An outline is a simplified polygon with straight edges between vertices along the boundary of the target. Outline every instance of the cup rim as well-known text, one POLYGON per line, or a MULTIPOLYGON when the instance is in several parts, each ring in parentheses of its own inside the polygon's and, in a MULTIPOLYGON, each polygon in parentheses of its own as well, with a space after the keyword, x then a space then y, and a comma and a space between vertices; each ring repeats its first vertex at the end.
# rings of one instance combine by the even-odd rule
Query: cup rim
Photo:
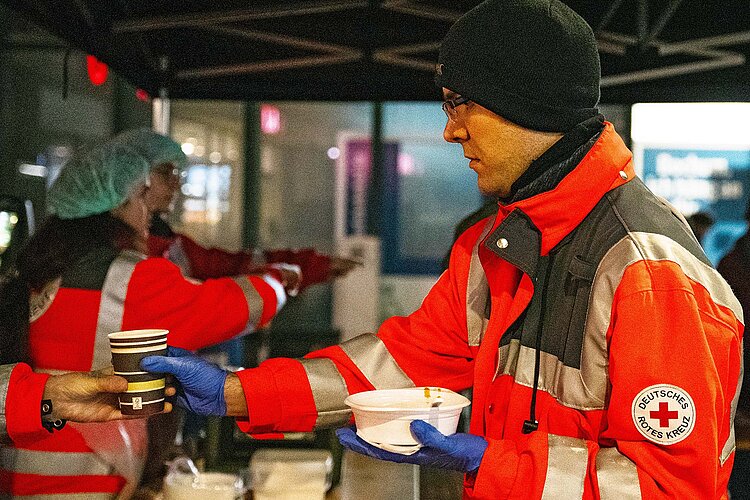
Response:
POLYGON ((169 330, 161 329, 141 329, 139 330, 126 330, 109 333, 108 338, 112 340, 137 339, 150 338, 169 334, 169 330))

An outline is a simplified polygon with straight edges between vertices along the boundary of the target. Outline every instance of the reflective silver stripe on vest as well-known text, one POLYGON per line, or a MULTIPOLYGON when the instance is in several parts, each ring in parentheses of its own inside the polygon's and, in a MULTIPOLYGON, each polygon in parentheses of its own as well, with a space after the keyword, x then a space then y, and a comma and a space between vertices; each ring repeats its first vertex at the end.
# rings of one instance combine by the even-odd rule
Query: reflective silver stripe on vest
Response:
POLYGON ((727 440, 722 448, 721 454, 719 458, 722 467, 726 461, 734 450, 736 446, 735 439, 735 429, 734 424, 739 397, 742 387, 742 383, 744 375, 744 339, 740 344, 740 350, 739 354, 740 360, 740 372, 735 394, 731 404, 730 427, 730 433, 727 440))
POLYGON ((111 353, 107 334, 121 330, 124 311, 124 306, 130 280, 137 264, 146 258, 142 254, 127 250, 120 253, 111 264, 108 270, 101 293, 100 305, 99 309, 91 370, 97 370, 111 366, 111 353))
POLYGON ((10 364, 6 365, 0 365, 0 442, 5 443, 10 441, 7 433, 6 420, 6 402, 10 379, 12 370, 15 368, 16 364, 10 364))
POLYGON ((314 427, 318 428, 340 426, 348 423, 351 413, 349 409, 344 403, 344 399, 349 395, 343 378, 331 359, 304 359, 300 360, 306 372, 311 388, 318 416, 314 427))
POLYGON ((608 361, 607 357, 606 334, 611 318, 611 309, 614 295, 627 268, 634 263, 645 260, 650 261, 666 260, 678 264, 688 278, 702 285, 709 293, 711 298, 716 304, 729 308, 742 323, 743 319, 741 306, 726 282, 716 270, 700 261, 683 247, 669 237, 653 233, 631 232, 617 243, 605 254, 595 274, 589 301, 581 357, 581 376, 584 384, 592 394, 604 400, 609 381, 607 374, 608 361))
POLYGON ((247 276, 237 276, 231 278, 241 289, 246 301, 248 309, 248 326, 253 328, 257 327, 262 315, 263 309, 263 300, 259 293, 254 287, 247 276))
POLYGON ((113 473, 112 468, 100 460, 94 452, 62 452, 34 451, 22 449, 3 447, 0 451, 0 462, 6 470, 11 470, 16 474, 28 474, 46 476, 76 476, 99 475, 109 475, 113 473))
POLYGON ((67 494, 55 494, 33 495, 14 495, 14 498, 24 500, 111 500, 115 498, 116 494, 106 493, 71 493, 67 494))
POLYGON ((640 485, 636 465, 627 457, 623 455, 615 448, 601 448, 598 452, 596 459, 596 467, 599 489, 599 497, 603 500, 618 500, 641 499, 640 485))
POLYGON ((166 253, 166 258, 179 267, 184 277, 192 277, 192 268, 191 263, 184 249, 181 238, 178 235, 169 246, 166 253))
MULTIPOLYGON (((604 394, 598 395, 592 394, 583 383, 580 370, 564 365, 556 356, 541 351, 538 388, 548 393, 557 399, 560 404, 581 410, 591 410, 604 408, 604 394)), ((534 348, 522 346, 518 340, 512 340, 509 344, 499 348, 499 362, 497 375, 510 375, 514 377, 516 383, 533 388, 535 359, 535 352, 534 348)))
POLYGON ((488 321, 486 314, 487 301, 489 298, 489 288, 487 280, 479 258, 478 250, 482 243, 489 233, 493 226, 495 219, 491 217, 486 224, 480 236, 472 249, 467 285, 466 311, 467 319, 468 345, 472 346, 476 346, 480 345, 482 337, 486 329, 488 321))
POLYGON ((339 345, 373 386, 377 389, 415 387, 414 383, 402 370, 388 351, 384 343, 376 336, 372 334, 362 334, 339 345))
POLYGON ((542 500, 567 499, 579 499, 583 497, 584 483, 587 471, 588 459, 588 450, 585 440, 549 434, 548 439, 548 461, 544 489, 542 495, 542 500))

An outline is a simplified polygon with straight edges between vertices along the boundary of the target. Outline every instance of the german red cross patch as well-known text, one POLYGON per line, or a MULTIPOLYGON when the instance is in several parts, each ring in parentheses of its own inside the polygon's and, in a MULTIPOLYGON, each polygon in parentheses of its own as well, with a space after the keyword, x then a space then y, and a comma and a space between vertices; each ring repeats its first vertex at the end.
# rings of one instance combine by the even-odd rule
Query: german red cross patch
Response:
POLYGON ((667 384, 658 384, 643 389, 634 399, 632 405, 632 415, 635 426, 644 437, 653 442, 664 445, 671 445, 679 442, 686 438, 692 431, 694 427, 696 415, 694 402, 688 393, 679 387, 667 384))

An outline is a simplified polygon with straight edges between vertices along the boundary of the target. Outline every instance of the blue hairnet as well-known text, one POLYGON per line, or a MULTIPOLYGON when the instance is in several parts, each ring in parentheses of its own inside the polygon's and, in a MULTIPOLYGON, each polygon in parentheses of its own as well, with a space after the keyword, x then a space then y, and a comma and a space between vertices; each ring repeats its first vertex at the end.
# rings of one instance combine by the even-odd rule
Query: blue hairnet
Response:
POLYGON ((47 209, 49 213, 63 219, 76 219, 107 212, 123 204, 132 193, 133 189, 143 182, 148 182, 149 168, 143 157, 135 150, 126 146, 117 144, 106 144, 76 154, 65 164, 47 196, 47 209))
POLYGON ((180 144, 168 137, 155 132, 147 128, 138 128, 124 131, 113 138, 112 142, 126 145, 138 151, 146 160, 149 164, 151 168, 164 163, 172 163, 178 168, 183 169, 187 164, 187 158, 181 148, 180 144))

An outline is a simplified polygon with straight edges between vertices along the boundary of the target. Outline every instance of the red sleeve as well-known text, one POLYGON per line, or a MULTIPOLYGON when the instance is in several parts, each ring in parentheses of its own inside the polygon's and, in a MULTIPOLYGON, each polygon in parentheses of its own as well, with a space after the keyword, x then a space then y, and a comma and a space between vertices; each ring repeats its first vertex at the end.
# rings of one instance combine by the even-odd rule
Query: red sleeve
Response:
POLYGON ((245 252, 231 252, 216 248, 207 248, 200 245, 192 239, 180 233, 179 238, 190 265, 192 277, 203 280, 214 278, 218 278, 242 274, 253 265, 252 254, 245 252))
POLYGON ((150 258, 137 263, 128 286, 123 319, 123 329, 161 328, 170 330, 168 340, 170 345, 193 350, 219 343, 232 338, 244 331, 249 331, 262 326, 273 317, 285 299, 283 288, 270 277, 242 276, 208 280, 202 283, 193 282, 183 277, 178 267, 164 259, 150 258))
POLYGON ((300 291, 312 285, 328 281, 331 277, 331 260, 329 256, 317 253, 314 249, 310 248, 295 250, 286 249, 265 251, 264 255, 268 263, 285 263, 299 265, 302 273, 302 282, 300 285, 300 291))
POLYGON ((45 385, 49 375, 34 373, 28 365, 19 362, 11 373, 5 404, 7 433, 15 444, 21 444, 32 441, 48 435, 47 431, 41 426, 41 404, 45 385))
POLYGON ((733 448, 732 425, 732 402, 737 390, 741 369, 741 347, 743 326, 726 305, 717 304, 704 286, 686 277, 674 262, 666 261, 638 263, 627 269, 615 296, 609 339, 609 371, 611 386, 607 423, 601 439, 613 445, 636 465, 642 498, 715 498, 718 491, 725 490, 732 464, 730 453, 733 448), (680 433, 666 434, 658 428, 642 426, 647 436, 638 431, 636 407, 646 390, 662 384, 679 391, 679 399, 661 400, 671 419, 676 414, 686 424, 680 433), (637 285, 644 282, 659 283, 651 289, 641 290, 637 285))
MULTIPOLYGON (((456 288, 462 279, 449 271, 445 273, 432 288, 420 309, 408 317, 393 318, 385 322, 379 330, 378 336, 402 371, 417 385, 437 385, 456 390, 462 390, 471 385, 473 364, 473 350, 467 345, 464 306, 460 304, 465 293, 456 288)), ((270 359, 256 368, 238 372, 249 410, 249 422, 240 423, 240 428, 246 432, 257 433, 313 430, 317 415, 310 382, 300 361, 288 359, 270 359)), ((332 361, 350 394, 373 389, 373 384, 357 366, 357 359, 350 358, 342 346, 333 346, 305 355, 306 360, 324 358, 332 361)), ((316 380, 315 383, 326 384, 326 380, 316 380)), ((342 398, 341 408, 345 409, 342 398)), ((377 373, 369 375, 377 377, 377 373)))

